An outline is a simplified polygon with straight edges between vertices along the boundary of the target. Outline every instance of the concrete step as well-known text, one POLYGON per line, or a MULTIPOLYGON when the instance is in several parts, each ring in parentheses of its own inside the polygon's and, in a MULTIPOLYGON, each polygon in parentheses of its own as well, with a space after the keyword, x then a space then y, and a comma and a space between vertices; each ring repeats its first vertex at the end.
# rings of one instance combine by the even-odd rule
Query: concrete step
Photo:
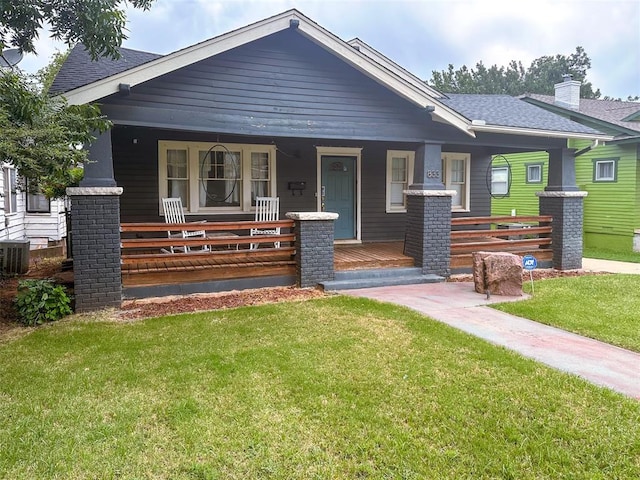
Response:
POLYGON ((341 271, 335 272, 335 280, 319 283, 325 291, 347 290, 352 289, 369 288, 383 286, 389 286, 443 282, 445 278, 435 275, 423 275, 420 268, 390 268, 388 269, 378 269, 341 271))

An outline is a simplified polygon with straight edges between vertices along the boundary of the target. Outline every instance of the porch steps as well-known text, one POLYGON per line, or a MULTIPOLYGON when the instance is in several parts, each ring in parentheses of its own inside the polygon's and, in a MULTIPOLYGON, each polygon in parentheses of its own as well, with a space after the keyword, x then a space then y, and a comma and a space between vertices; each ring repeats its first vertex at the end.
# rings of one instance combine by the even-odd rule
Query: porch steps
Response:
POLYGON ((325 291, 332 291, 389 286, 430 283, 437 283, 446 280, 442 277, 433 274, 423 275, 420 268, 412 267, 405 268, 367 269, 354 270, 336 271, 334 280, 319 283, 325 291))

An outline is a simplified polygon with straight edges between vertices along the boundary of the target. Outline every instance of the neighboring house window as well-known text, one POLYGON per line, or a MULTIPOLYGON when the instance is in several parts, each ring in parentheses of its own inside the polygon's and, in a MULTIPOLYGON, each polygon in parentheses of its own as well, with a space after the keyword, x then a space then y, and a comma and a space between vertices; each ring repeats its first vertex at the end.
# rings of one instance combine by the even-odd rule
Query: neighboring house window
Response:
POLYGON ((452 210, 457 211, 470 211, 470 206, 469 202, 470 198, 469 169, 470 161, 470 155, 462 153, 451 153, 447 152, 442 154, 444 178, 444 183, 447 190, 453 190, 456 192, 452 199, 452 210))
POLYGON ((491 195, 507 195, 509 192, 509 182, 510 170, 508 166, 502 166, 498 167, 493 167, 491 174, 491 195))
POLYGON ((216 144, 212 143, 159 141, 159 187, 160 197, 180 197, 186 213, 229 212, 250 211, 257 196, 276 196, 275 167, 276 148, 272 145, 216 144))
POLYGON ((40 192, 38 188, 34 188, 30 186, 28 189, 26 197, 27 203, 27 213, 50 213, 50 201, 40 192))
POLYGON ((408 187, 413 178, 413 173, 415 153, 412 151, 399 151, 387 150, 386 193, 386 209, 387 213, 397 213, 406 212, 406 196, 404 192, 408 187))
POLYGON ((617 159, 600 159, 598 160, 594 160, 594 177, 593 175, 594 182, 617 182, 617 159))
POLYGON ((3 179, 4 183, 3 187, 4 209, 5 214, 17 213, 17 183, 16 170, 11 167, 3 167, 3 179))
POLYGON ((526 164, 526 183, 542 183, 543 171, 543 164, 526 164))

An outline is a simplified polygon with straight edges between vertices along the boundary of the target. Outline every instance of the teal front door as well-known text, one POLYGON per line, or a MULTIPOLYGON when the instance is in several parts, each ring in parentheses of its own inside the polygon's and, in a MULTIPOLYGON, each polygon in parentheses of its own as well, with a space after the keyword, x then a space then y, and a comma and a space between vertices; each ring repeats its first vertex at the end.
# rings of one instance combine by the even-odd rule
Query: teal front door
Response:
POLYGON ((355 182, 356 156, 339 156, 323 155, 321 159, 322 181, 322 211, 339 213, 339 217, 335 223, 335 239, 354 239, 356 235, 356 224, 355 219, 356 215, 355 182))

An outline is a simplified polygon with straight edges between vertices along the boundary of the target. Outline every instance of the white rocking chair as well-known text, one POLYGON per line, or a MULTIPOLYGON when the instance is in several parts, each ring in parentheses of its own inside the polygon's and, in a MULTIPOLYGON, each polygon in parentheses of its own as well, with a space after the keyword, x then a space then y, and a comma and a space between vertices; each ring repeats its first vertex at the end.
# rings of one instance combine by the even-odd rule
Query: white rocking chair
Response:
MULTIPOLYGON (((270 222, 279 220, 279 197, 256 197, 256 201, 255 222, 270 222)), ((266 229, 254 228, 250 230, 250 236, 271 235, 280 235, 280 227, 266 229)), ((259 248, 260 243, 251 243, 250 248, 251 250, 259 248)), ((273 242, 275 248, 280 248, 280 242, 273 242)))
MULTIPOLYGON (((163 198, 162 201, 165 219, 166 223, 170 224, 177 223, 186 223, 184 215, 184 211, 182 205, 181 198, 163 198)), ((206 234, 205 230, 191 231, 184 230, 179 232, 168 231, 169 238, 206 238, 206 234)), ((171 246, 168 250, 162 249, 166 253, 171 253, 182 252, 187 253, 191 251, 191 247, 186 245, 182 246, 171 246)), ((209 247, 206 245, 202 247, 202 251, 208 251, 209 247)), ((204 223, 202 222, 192 222, 195 223, 204 223)))

